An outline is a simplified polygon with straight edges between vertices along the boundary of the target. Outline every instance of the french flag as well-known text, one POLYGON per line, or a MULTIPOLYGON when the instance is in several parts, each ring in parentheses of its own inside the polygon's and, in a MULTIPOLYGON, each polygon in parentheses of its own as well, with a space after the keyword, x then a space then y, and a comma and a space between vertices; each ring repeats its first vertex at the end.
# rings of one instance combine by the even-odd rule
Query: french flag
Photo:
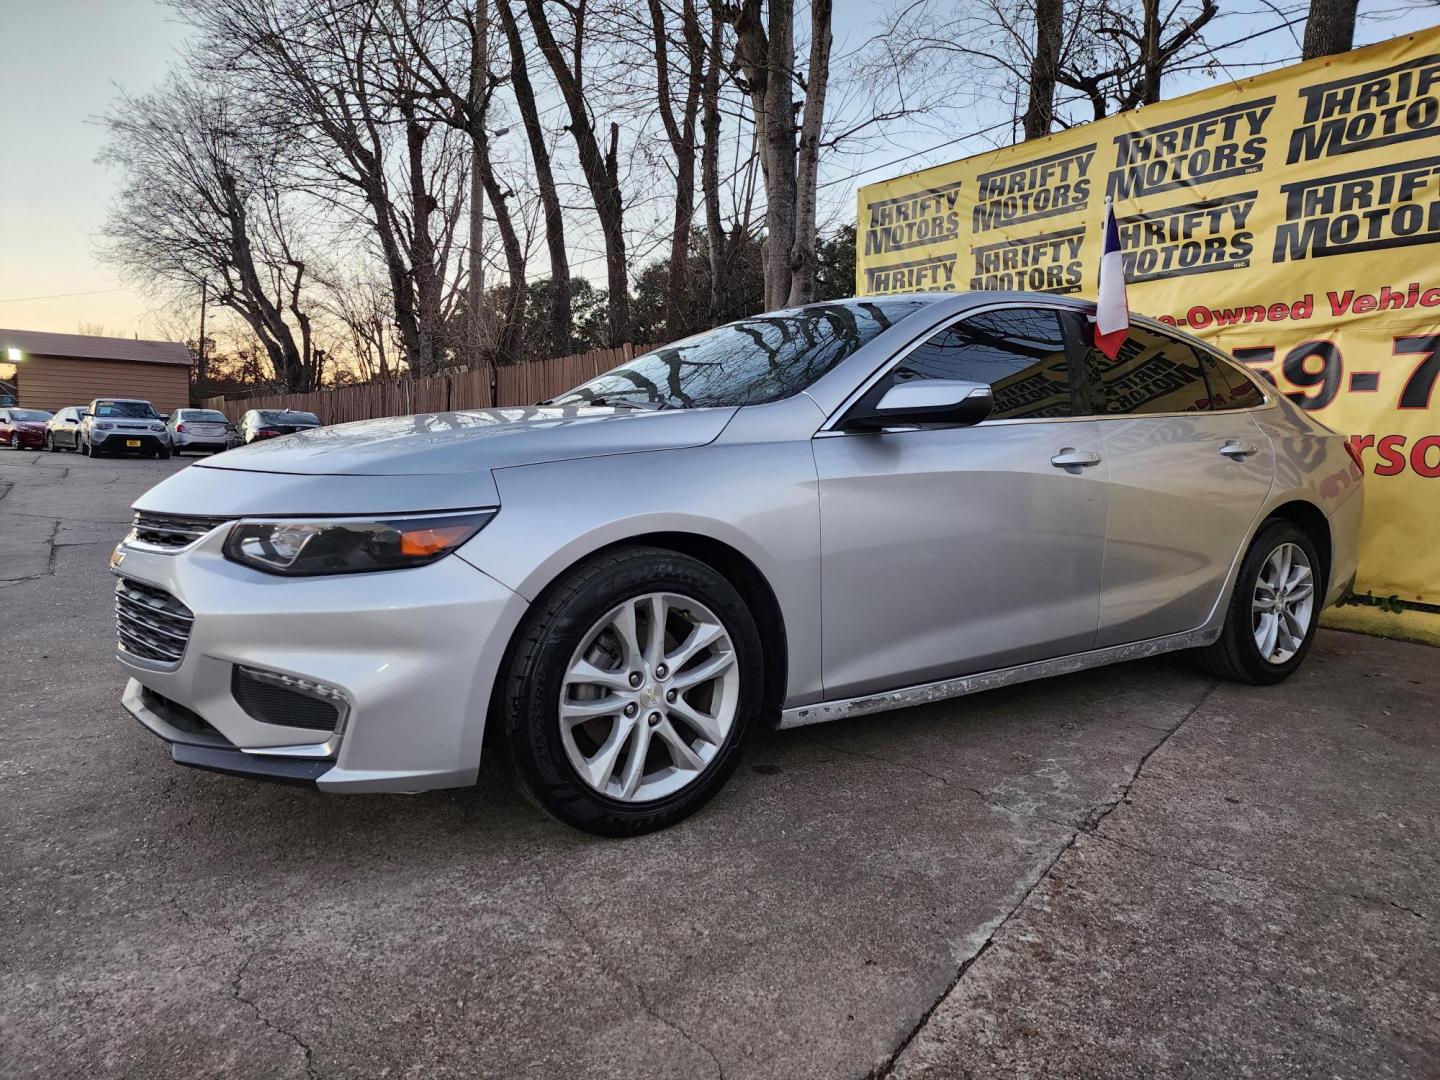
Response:
POLYGON ((1116 357, 1130 325, 1123 256, 1112 204, 1107 198, 1102 255, 1099 270, 1098 293, 1094 330, 1094 342, 1096 347, 1113 361, 1116 357))

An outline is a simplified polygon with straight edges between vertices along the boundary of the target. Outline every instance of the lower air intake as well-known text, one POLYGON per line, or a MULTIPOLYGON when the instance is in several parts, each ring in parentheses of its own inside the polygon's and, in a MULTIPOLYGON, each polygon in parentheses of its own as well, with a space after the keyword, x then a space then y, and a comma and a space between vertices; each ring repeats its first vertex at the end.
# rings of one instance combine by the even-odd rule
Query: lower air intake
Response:
POLYGON ((236 665, 232 672, 232 695, 248 716, 262 723, 331 733, 337 730, 345 714, 346 708, 344 698, 331 688, 290 676, 236 665))

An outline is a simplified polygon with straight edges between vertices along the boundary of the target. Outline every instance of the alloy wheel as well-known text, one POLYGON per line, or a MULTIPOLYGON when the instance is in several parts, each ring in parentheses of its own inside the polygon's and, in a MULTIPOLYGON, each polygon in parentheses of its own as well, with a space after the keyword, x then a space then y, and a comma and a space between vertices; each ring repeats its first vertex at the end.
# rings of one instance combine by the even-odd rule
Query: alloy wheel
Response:
POLYGON ((1315 614, 1314 579, 1313 569, 1304 550, 1294 543, 1286 542, 1276 547, 1261 566, 1252 597, 1252 615, 1254 639, 1261 656, 1270 664, 1281 665, 1290 660, 1303 645, 1315 614))
POLYGON ((608 612, 588 629, 568 664, 560 691, 558 718, 564 750, 580 778, 597 793, 622 802, 647 802, 670 795, 697 781, 714 760, 734 725, 740 692, 740 669, 731 638, 723 623, 708 607, 692 598, 672 592, 655 592, 628 599, 608 612))

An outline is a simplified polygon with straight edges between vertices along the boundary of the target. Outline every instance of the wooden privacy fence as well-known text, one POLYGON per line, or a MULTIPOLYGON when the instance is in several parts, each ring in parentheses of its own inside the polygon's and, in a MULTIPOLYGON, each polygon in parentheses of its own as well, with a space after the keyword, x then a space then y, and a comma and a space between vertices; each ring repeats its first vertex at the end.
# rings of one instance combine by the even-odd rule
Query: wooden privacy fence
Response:
POLYGON ((418 413, 534 404, 559 394, 652 348, 627 344, 620 347, 499 367, 496 371, 497 401, 491 401, 490 368, 423 378, 364 383, 308 393, 288 393, 229 399, 214 397, 201 401, 201 406, 222 411, 235 423, 250 409, 290 409, 315 413, 324 425, 418 413))

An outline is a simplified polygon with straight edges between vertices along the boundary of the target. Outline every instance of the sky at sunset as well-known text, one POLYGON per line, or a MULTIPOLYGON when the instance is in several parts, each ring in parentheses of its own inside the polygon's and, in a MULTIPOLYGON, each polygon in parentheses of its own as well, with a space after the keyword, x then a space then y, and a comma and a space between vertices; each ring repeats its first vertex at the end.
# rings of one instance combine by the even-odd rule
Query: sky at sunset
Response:
MULTIPOLYGON (((107 109, 118 87, 143 92, 163 78, 186 34, 156 0, 0 0, 0 155, 4 155, 0 184, 0 326, 66 332, 99 325, 112 333, 146 336, 158 333, 146 296, 124 285, 94 256, 117 177, 95 162, 104 134, 91 118, 107 109)), ((831 214, 847 215, 856 185, 981 150, 983 143, 923 152, 944 141, 945 133, 917 125, 913 130, 898 131, 859 165, 880 169, 834 188, 831 214)), ((1435 6, 1394 7, 1396 0, 1388 0, 1376 9, 1402 12, 1383 21, 1363 22, 1356 39, 1365 44, 1435 23, 1435 6)), ((851 0, 836 4, 836 50, 859 47, 869 34, 878 5, 851 0)), ((1288 30, 1244 47, 1244 59, 1257 63, 1288 58, 1299 52, 1288 30)), ((1224 35, 1230 39, 1277 22, 1272 15, 1228 19, 1224 35)), ((1166 97, 1206 85, 1204 81, 1166 83, 1166 97)), ((1222 10, 1238 7, 1222 0, 1222 10)))

